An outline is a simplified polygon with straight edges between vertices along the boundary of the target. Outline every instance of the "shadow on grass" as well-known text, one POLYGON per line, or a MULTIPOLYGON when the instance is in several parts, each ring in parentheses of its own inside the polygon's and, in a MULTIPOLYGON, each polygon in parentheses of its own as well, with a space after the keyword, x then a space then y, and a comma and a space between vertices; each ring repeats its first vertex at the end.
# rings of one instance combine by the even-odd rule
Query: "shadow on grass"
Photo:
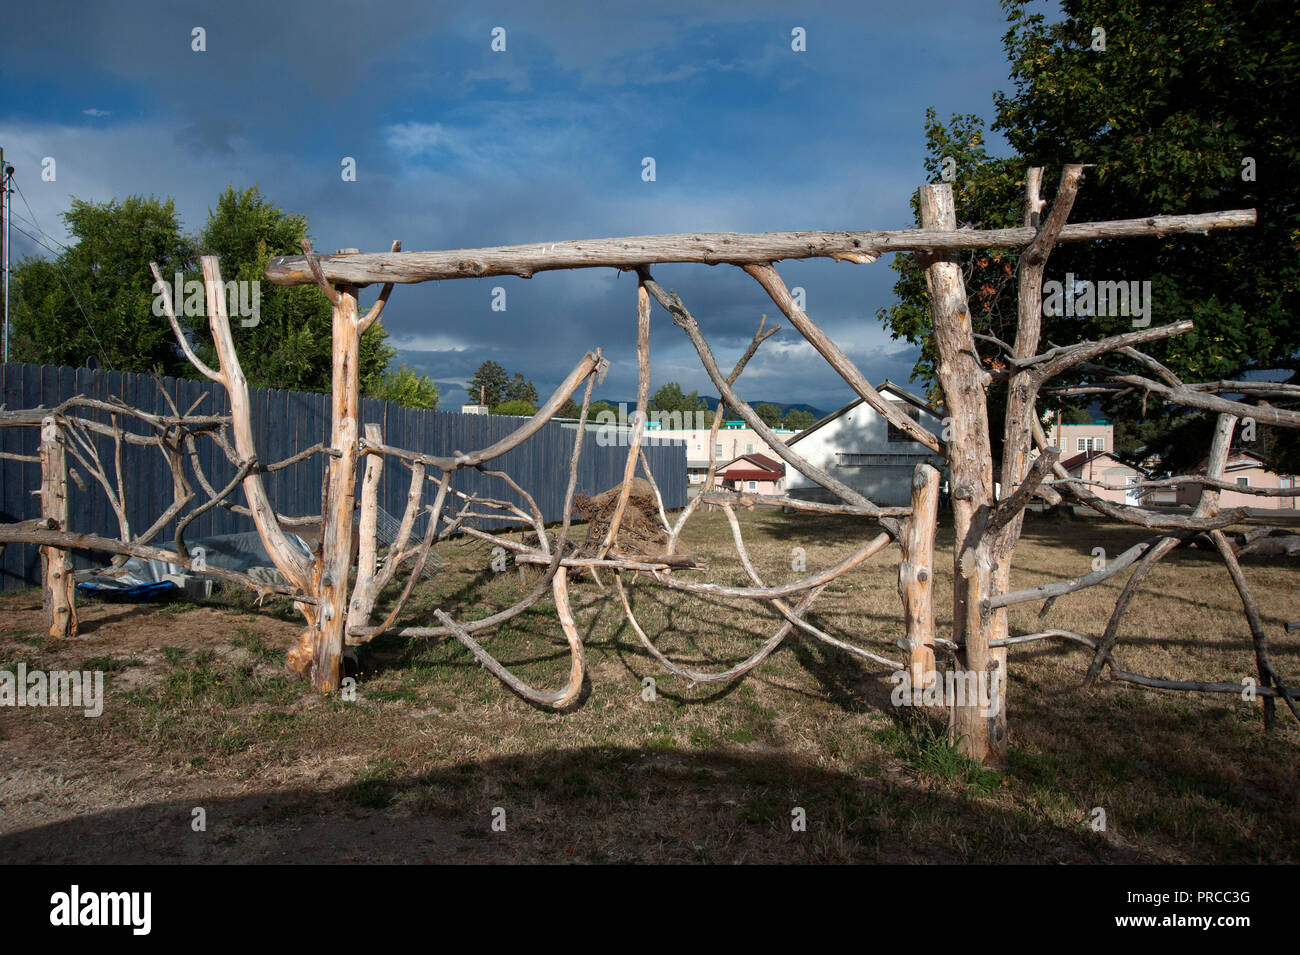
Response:
POLYGON ((320 789, 288 789, 216 799, 197 796, 96 813, 0 836, 0 853, 10 863, 194 863, 697 862, 813 863, 838 862, 1150 862, 1143 853, 1111 845, 1084 825, 1060 826, 1029 814, 973 805, 966 794, 941 792, 918 785, 823 770, 782 755, 591 747, 447 765, 420 775, 398 775, 393 765, 380 759, 348 784, 320 789), (196 806, 206 812, 206 832, 195 832, 191 826, 196 806), (794 830, 800 809, 807 828, 794 830))

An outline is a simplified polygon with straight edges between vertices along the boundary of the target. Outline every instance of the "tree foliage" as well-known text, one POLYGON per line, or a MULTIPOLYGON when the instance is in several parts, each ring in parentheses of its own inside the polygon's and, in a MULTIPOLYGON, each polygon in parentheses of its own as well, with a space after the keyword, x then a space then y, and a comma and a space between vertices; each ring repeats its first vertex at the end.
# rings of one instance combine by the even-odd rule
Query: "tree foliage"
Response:
MULTIPOLYGON (((1254 228, 1157 239, 1062 244, 1054 251, 1046 279, 1063 281, 1067 272, 1085 280, 1151 282, 1153 325, 1191 317, 1195 331, 1150 345, 1148 350, 1187 381, 1295 372, 1300 339, 1300 180, 1289 173, 1300 159, 1294 77, 1300 62, 1297 7, 1271 0, 1214 5, 1188 0, 1062 0, 1059 20, 1050 21, 1021 0, 1003 0, 1009 26, 1004 38, 1013 89, 996 95, 994 131, 1002 133, 1014 151, 1010 158, 993 157, 986 149, 983 123, 976 115, 956 116, 945 126, 926 113, 927 171, 937 182, 947 155, 955 160, 954 196, 959 223, 989 228, 1021 224, 1024 174, 1029 164, 1045 166, 1044 192, 1050 198, 1063 163, 1093 163, 1070 218, 1075 222, 1254 207, 1260 220, 1254 228), (1095 27, 1105 29, 1105 52, 1093 49, 1095 27)), ((962 255, 976 331, 1009 340, 1015 317, 1014 258, 996 250, 978 250, 962 255)), ((914 373, 933 387, 935 371, 923 277, 912 256, 895 257, 897 304, 879 312, 895 336, 923 346, 914 373)), ((1144 411, 1138 396, 1102 402, 1112 420, 1151 418, 1145 450, 1178 450, 1158 434, 1179 435, 1195 419, 1204 433, 1209 420, 1152 401, 1144 411)), ((1061 344, 1131 330, 1128 316, 1045 316, 1043 341, 1061 344)), ((992 358, 996 350, 981 341, 981 351, 992 358)))
POLYGON ((489 359, 484 361, 470 380, 467 387, 471 402, 478 403, 482 398, 481 403, 491 407, 505 400, 507 387, 510 381, 507 371, 497 362, 489 359))
MULTIPOLYGON (((315 286, 280 287, 264 281, 264 269, 272 256, 297 252, 307 233, 305 217, 287 213, 262 197, 256 186, 240 191, 229 186, 220 196, 197 237, 184 237, 173 201, 138 196, 98 204, 75 199, 64 218, 75 242, 55 260, 27 259, 15 271, 14 358, 35 363, 83 366, 92 357, 109 369, 196 377, 199 373, 184 358, 162 313, 149 264, 154 261, 171 289, 180 322, 200 357, 211 365, 217 364, 200 289, 199 255, 219 256, 223 282, 245 285, 233 298, 256 306, 256 315, 231 315, 232 338, 245 375, 252 386, 309 391, 328 391, 332 380, 332 307, 315 286), (195 283, 193 297, 186 290, 186 283, 195 283), (180 295, 174 284, 180 275, 180 295)), ((437 388, 433 381, 405 368, 389 373, 395 350, 385 343, 387 333, 378 321, 362 337, 360 349, 361 385, 365 394, 430 408, 437 404, 437 388)))
POLYGON ((668 382, 661 386, 650 398, 647 410, 654 412, 693 414, 698 411, 707 410, 707 403, 694 391, 686 394, 678 382, 668 382))
POLYGON ((781 408, 774 404, 764 402, 756 406, 754 410, 759 419, 769 427, 776 427, 780 425, 782 420, 781 408))
MULTIPOLYGON (((262 196, 256 186, 239 192, 230 186, 221 194, 198 239, 202 253, 220 257, 223 281, 260 282, 260 313, 254 326, 232 319, 232 336, 247 379, 254 386, 309 391, 329 391, 332 377, 332 309, 323 292, 316 285, 277 286, 264 281, 265 269, 272 257, 299 252, 301 240, 307 237, 306 217, 284 212, 262 196)), ((395 350, 384 343, 387 333, 377 321, 362 337, 360 352, 361 386, 367 396, 378 397, 395 350)), ((191 316, 189 320, 195 339, 201 343, 200 356, 215 362, 214 351, 203 316, 191 316)))
POLYGON ((810 412, 800 409, 791 409, 787 413, 784 419, 783 424, 785 428, 796 431, 802 431, 816 422, 816 418, 810 412))
POLYGON ((164 276, 190 269, 195 258, 192 243, 183 236, 173 201, 132 195, 124 200, 99 204, 74 198, 63 218, 74 242, 52 262, 32 257, 18 264, 13 272, 12 332, 11 355, 17 361, 82 367, 92 358, 107 368, 131 372, 183 373, 186 363, 178 351, 168 324, 153 315, 154 284, 148 262, 157 261, 164 276))

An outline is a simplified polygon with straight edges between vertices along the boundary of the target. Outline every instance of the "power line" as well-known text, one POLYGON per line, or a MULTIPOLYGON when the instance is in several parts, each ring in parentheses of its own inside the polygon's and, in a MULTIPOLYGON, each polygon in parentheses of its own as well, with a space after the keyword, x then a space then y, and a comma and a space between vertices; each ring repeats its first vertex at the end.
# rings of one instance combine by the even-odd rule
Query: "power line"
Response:
POLYGON ((32 224, 40 233, 62 249, 68 251, 66 246, 43 229, 36 220, 35 214, 20 187, 15 181, 12 184, 22 199, 31 217, 32 224))
MULTIPOLYGON (((86 326, 96 341, 105 368, 109 368, 109 364, 104 346, 86 312, 79 301, 62 265, 58 260, 58 253, 39 239, 10 221, 10 225, 38 245, 50 252, 56 257, 53 263, 59 272, 85 322, 86 326)), ((26 300, 24 295, 24 304, 26 300)))

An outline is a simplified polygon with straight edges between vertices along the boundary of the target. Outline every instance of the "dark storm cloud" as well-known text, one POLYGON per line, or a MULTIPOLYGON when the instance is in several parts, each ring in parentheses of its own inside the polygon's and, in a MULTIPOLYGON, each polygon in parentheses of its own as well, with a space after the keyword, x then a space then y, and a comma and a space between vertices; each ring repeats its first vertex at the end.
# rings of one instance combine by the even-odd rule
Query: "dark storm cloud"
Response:
MULTIPOLYGON (((198 229, 225 185, 253 185, 283 208, 306 214, 318 249, 385 249, 395 237, 410 251, 660 232, 905 227, 911 223, 908 197, 922 178, 922 114, 932 102, 942 113, 988 110, 989 94, 1003 79, 1000 15, 993 4, 830 4, 793 10, 780 3, 563 4, 237 3, 207 5, 124 3, 95 8, 49 3, 15 8, 0 46, 11 86, 31 93, 0 112, 0 135, 43 230, 66 242, 58 218, 72 196, 102 201, 135 193, 175 197, 187 229, 198 229), (40 183, 39 163, 46 155, 59 158, 59 181, 40 183), (790 28, 808 29, 808 53, 790 52, 790 28), (507 28, 507 54, 489 50, 490 29, 507 28), (656 157, 658 181, 641 181, 641 159, 656 157), (945 31, 919 36, 926 17, 943 19, 945 31), (356 160, 357 181, 341 181, 343 158, 356 160), (207 51, 192 51, 191 30, 202 26, 207 51)), ((460 404, 457 388, 487 356, 551 389, 589 347, 604 347, 613 364, 604 392, 615 397, 635 395, 635 279, 605 270, 400 287, 384 319, 403 360, 442 381, 446 405, 460 404), (490 310, 493 287, 507 290, 507 311, 490 310)), ((873 378, 906 379, 915 353, 882 330, 875 311, 890 302, 893 274, 884 260, 875 264, 784 263, 785 282, 806 288, 809 311, 873 378)), ((762 313, 777 319, 775 307, 748 277, 728 267, 679 266, 654 270, 662 284, 677 288, 705 327, 724 367, 744 349, 762 313)), ((742 394, 832 408, 852 395, 787 327, 763 348, 742 380, 742 394)), ((677 379, 687 388, 713 392, 683 334, 655 307, 653 385, 677 379)))

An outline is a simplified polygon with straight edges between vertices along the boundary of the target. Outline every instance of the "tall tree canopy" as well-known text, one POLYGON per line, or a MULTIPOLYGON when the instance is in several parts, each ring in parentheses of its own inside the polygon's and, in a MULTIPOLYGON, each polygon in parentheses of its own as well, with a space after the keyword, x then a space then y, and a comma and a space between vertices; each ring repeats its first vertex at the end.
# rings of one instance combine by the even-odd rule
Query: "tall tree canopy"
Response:
MULTIPOLYGON (((1009 26, 1004 38, 1013 90, 995 95, 995 131, 1003 133, 1015 155, 1001 159, 986 152, 983 122, 976 116, 954 116, 947 126, 926 113, 927 171, 937 182, 949 156, 959 221, 989 228, 1020 224, 1025 168, 1044 165, 1048 196, 1063 163, 1093 163, 1072 213, 1073 221, 1131 218, 1157 213, 1190 213, 1252 207, 1259 211, 1256 227, 1197 236, 1059 245, 1046 279, 1151 282, 1151 324, 1193 318, 1195 331, 1150 345, 1149 351, 1188 381, 1295 373, 1300 338, 1300 182, 1292 173, 1300 154, 1296 135, 1300 16, 1294 3, 1263 0, 1214 5, 1188 0, 1062 0, 1059 19, 1029 12, 1025 0, 1003 0, 1009 26)), ((1015 316, 1015 256, 991 249, 964 256, 977 331, 1006 339, 1015 316)), ((924 346, 915 374, 934 383, 923 277, 911 256, 897 256, 897 304, 880 312, 894 334, 924 346)), ((1046 316, 1043 340, 1062 344, 1132 329, 1131 316, 1046 316)), ((1204 418, 1151 403, 1148 427, 1131 429, 1155 444, 1204 418)), ((1112 419, 1141 419, 1144 411, 1135 397, 1104 402, 1112 419)))
POLYGON ((164 274, 190 269, 195 258, 192 244, 183 235, 173 201, 135 196, 100 204, 75 199, 63 217, 73 241, 53 262, 31 257, 15 266, 13 277, 11 358, 18 361, 81 367, 92 358, 105 367, 132 372, 183 373, 186 363, 176 348, 170 328, 152 315, 153 284, 148 262, 157 261, 164 274))
MULTIPOLYGON (((154 261, 172 289, 179 317, 201 357, 213 365, 216 360, 200 295, 187 310, 185 284, 202 280, 196 262, 201 254, 220 257, 223 281, 246 284, 240 301, 256 305, 257 316, 232 316, 233 339, 246 377, 253 386, 312 391, 330 390, 332 369, 332 308, 318 288, 274 286, 264 280, 264 270, 271 256, 295 253, 307 233, 305 217, 285 212, 262 197, 256 187, 240 191, 227 187, 197 238, 184 237, 173 201, 133 196, 119 202, 95 203, 74 199, 64 218, 74 242, 54 261, 30 258, 15 268, 13 358, 34 363, 83 366, 92 358, 108 369, 194 377, 199 374, 182 356, 167 322, 155 307, 156 288, 148 265, 154 261), (180 295, 173 285, 180 274, 180 295)), ((361 377, 364 394, 419 407, 436 407, 438 392, 433 380, 403 367, 389 373, 395 350, 385 344, 386 332, 377 321, 361 339, 361 377)))
MULTIPOLYGON (((266 265, 273 256, 299 253, 301 240, 307 237, 306 217, 283 211, 261 196, 256 186, 239 192, 229 186, 219 199, 198 239, 203 254, 220 256, 223 281, 260 281, 260 314, 256 325, 246 328, 243 321, 231 321, 235 347, 248 380, 253 386, 312 391, 329 390, 332 372, 332 308, 317 286, 276 286, 264 281, 266 265)), ((364 394, 380 397, 390 361, 396 352, 383 342, 387 335, 380 320, 361 339, 361 383, 364 394)), ((189 318, 196 340, 202 343, 200 357, 215 359, 204 317, 189 318)))

